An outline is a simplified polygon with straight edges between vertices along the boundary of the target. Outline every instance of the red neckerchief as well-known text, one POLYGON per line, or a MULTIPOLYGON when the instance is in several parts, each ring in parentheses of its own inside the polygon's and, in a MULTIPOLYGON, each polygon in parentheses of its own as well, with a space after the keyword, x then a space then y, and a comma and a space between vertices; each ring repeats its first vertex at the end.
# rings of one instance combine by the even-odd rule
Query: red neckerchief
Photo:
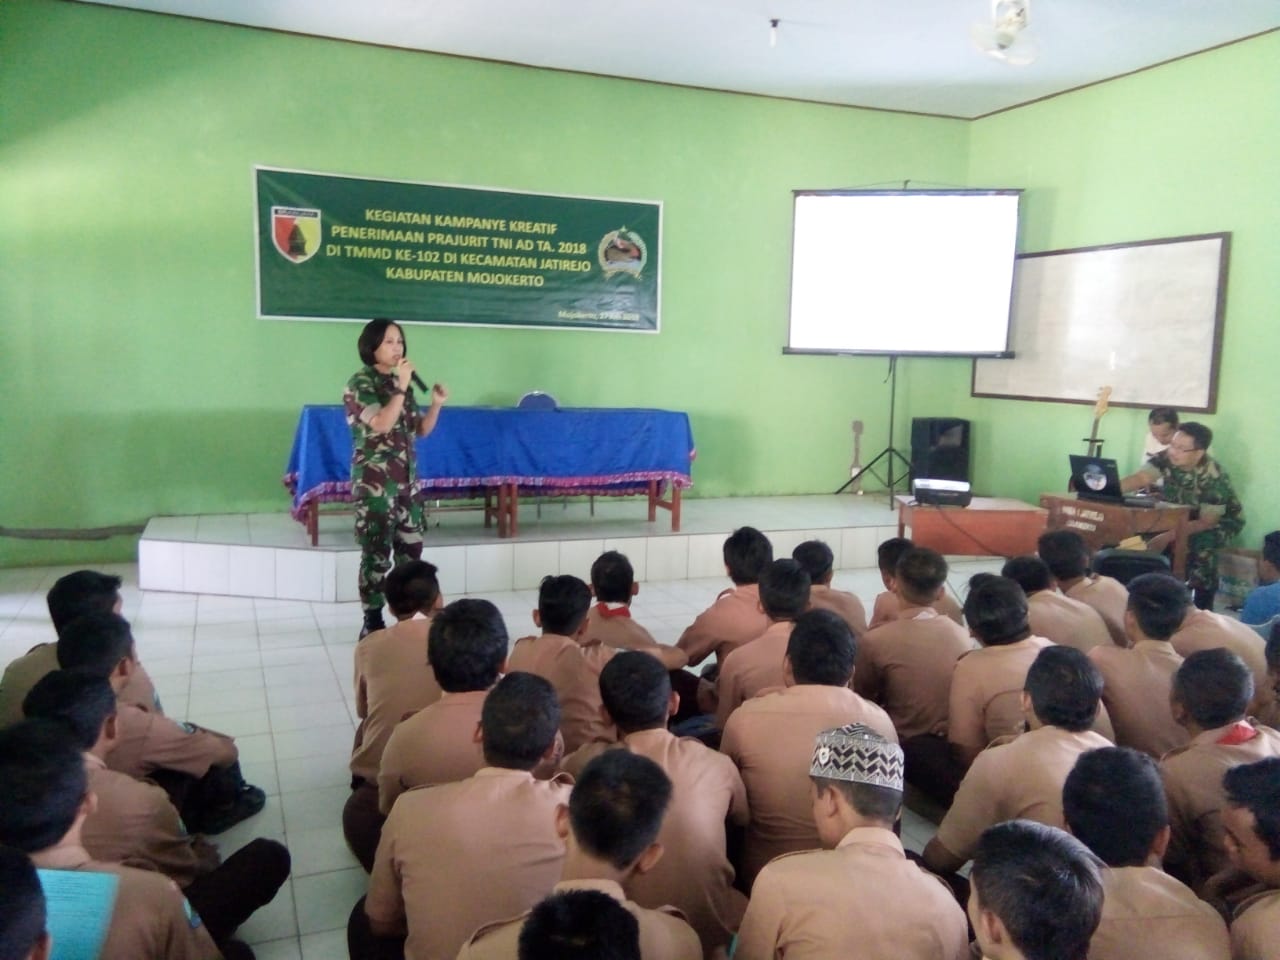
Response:
POLYGON ((596 605, 597 611, 601 617, 605 619, 614 618, 631 618, 629 606, 624 606, 614 609, 608 606, 608 604, 601 602, 596 605))
POLYGON ((1258 730, 1248 722, 1242 720, 1231 725, 1223 736, 1217 740, 1215 744, 1231 746, 1242 744, 1251 740, 1258 736, 1258 730))

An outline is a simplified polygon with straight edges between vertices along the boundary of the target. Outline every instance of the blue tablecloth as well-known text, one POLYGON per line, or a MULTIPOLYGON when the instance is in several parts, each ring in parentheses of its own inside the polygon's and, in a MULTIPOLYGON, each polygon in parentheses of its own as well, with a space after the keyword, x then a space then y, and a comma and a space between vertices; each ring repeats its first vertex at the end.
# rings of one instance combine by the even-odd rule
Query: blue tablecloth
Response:
MULTIPOLYGON (((515 483, 523 493, 554 494, 630 495, 646 492, 651 479, 685 489, 691 485, 690 467, 695 451, 687 413, 647 409, 573 409, 541 410, 445 406, 431 435, 417 441, 418 491, 432 498, 480 496, 486 488, 515 483)), ((349 501, 352 441, 341 405, 307 405, 302 410, 283 482, 293 495, 292 515, 301 521, 310 502, 349 501)))

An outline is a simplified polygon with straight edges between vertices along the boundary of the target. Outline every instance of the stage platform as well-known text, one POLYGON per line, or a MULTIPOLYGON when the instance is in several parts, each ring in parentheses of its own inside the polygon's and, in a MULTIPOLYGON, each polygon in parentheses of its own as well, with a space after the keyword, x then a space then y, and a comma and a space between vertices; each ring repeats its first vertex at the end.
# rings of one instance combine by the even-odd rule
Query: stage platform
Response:
MULTIPOLYGON (((587 578, 592 561, 606 549, 619 549, 632 560, 638 580, 680 580, 723 576, 722 544, 735 527, 753 525, 769 535, 777 556, 789 556, 795 544, 817 537, 832 548, 837 569, 874 569, 876 544, 897 534, 897 514, 886 495, 841 495, 684 499, 681 531, 672 533, 667 515, 648 523, 643 500, 596 498, 593 517, 588 501, 551 499, 543 502, 521 501, 519 537, 499 541, 495 528, 485 529, 480 511, 431 512, 424 558, 439 566, 442 591, 449 596, 535 588, 545 574, 568 573, 587 578)), ((282 509, 281 513, 158 517, 149 521, 138 547, 139 586, 145 590, 328 602, 355 602, 358 559, 351 512, 320 515, 318 546, 310 546, 305 528, 282 509)))

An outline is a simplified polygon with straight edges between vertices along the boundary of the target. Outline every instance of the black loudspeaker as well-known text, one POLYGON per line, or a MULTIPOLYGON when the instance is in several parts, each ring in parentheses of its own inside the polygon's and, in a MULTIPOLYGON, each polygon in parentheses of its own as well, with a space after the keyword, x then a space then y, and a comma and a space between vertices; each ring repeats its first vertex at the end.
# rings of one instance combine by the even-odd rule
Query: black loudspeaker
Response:
POLYGON ((930 418, 913 418, 911 436, 911 480, 938 479, 968 482, 970 478, 970 421, 956 418, 934 417, 930 418))

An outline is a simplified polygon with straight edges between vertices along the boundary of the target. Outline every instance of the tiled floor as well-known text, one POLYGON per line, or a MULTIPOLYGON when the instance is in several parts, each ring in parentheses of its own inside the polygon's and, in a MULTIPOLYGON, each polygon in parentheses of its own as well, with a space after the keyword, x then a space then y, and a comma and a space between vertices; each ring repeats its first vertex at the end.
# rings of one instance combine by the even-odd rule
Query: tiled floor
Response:
MULTIPOLYGON (((257 835, 286 841, 293 855, 293 874, 273 903, 254 916, 240 931, 261 960, 342 960, 346 957, 345 924, 352 905, 365 891, 366 877, 345 848, 340 821, 348 784, 347 760, 355 725, 351 685, 352 654, 360 616, 357 604, 312 603, 139 591, 135 564, 100 568, 124 577, 124 615, 132 622, 140 655, 154 679, 166 712, 236 736, 246 777, 271 795, 263 812, 217 839, 228 852, 257 835)), ((0 570, 0 663, 7 663, 37 643, 55 639, 43 600, 46 589, 70 567, 0 570)), ((645 582, 633 610, 660 640, 671 643, 726 583, 719 579, 645 582)), ((537 601, 535 590, 487 594, 503 613, 513 640, 534 630, 530 614, 537 601)), ((869 600, 882 588, 873 568, 838 572, 835 585, 869 600)), ((908 811, 903 830, 907 846, 919 850, 933 833, 932 825, 908 811)), ((954 564, 951 587, 958 590, 971 572, 998 566, 998 562, 975 560, 954 564)))

